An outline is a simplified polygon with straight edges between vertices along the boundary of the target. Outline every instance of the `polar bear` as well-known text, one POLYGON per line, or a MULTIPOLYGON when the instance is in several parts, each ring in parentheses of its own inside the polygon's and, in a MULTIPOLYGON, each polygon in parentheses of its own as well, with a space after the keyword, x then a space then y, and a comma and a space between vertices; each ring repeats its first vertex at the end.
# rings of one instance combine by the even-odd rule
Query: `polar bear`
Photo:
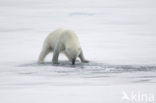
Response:
POLYGON ((76 58, 79 57, 81 61, 82 62, 86 63, 89 61, 87 60, 86 60, 83 54, 83 52, 80 46, 80 44, 77 36, 72 30, 60 29, 56 29, 56 30, 50 33, 45 40, 43 45, 42 50, 38 59, 38 63, 43 63, 44 61, 44 59, 48 53, 52 51, 53 53, 52 63, 55 64, 59 64, 58 61, 59 53, 63 52, 69 60, 70 62, 71 60, 72 64, 75 64, 76 58))

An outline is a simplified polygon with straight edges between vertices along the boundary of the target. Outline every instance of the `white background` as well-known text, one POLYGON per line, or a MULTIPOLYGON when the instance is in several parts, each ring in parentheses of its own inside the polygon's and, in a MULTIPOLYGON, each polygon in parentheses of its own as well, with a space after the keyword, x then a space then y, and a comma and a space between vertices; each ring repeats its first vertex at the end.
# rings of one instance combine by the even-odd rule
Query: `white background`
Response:
MULTIPOLYGON (((0 103, 35 103, 82 103, 128 103, 131 101, 122 101, 122 91, 130 92, 133 91, 144 93, 151 93, 156 96, 155 86, 156 80, 155 68, 156 54, 155 56, 156 48, 156 1, 154 0, 76 0, 4 0, 0 0, 0 103), (42 65, 38 65, 36 62, 44 40, 48 33, 60 27, 74 30, 78 36, 86 58, 91 62, 88 64, 83 64, 79 62, 73 67, 62 54, 59 59, 60 65, 58 66, 52 66, 51 61, 52 55, 48 55, 46 59, 46 63, 42 65)), ((146 101, 141 101, 142 103, 146 101)))

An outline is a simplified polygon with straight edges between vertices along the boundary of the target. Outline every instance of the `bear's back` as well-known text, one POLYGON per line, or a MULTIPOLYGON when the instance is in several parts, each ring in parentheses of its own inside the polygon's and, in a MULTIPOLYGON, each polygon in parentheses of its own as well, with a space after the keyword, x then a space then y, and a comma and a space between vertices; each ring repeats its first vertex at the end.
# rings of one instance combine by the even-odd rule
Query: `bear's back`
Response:
POLYGON ((55 47, 55 46, 59 41, 59 43, 63 43, 65 45, 69 45, 67 46, 71 45, 69 46, 79 47, 80 45, 79 46, 79 41, 77 36, 75 32, 71 31, 73 30, 58 28, 60 29, 57 29, 49 34, 45 41, 47 43, 50 45, 52 46, 50 47, 55 47))
POLYGON ((60 28, 58 29, 57 29, 49 34, 46 39, 45 42, 48 42, 50 44, 55 44, 59 39, 61 35, 61 33, 65 30, 61 28, 60 28))
POLYGON ((67 30, 69 29, 65 30, 61 33, 60 38, 61 36, 61 41, 63 41, 65 43, 75 44, 79 44, 79 41, 77 36, 76 33, 71 30, 67 30))

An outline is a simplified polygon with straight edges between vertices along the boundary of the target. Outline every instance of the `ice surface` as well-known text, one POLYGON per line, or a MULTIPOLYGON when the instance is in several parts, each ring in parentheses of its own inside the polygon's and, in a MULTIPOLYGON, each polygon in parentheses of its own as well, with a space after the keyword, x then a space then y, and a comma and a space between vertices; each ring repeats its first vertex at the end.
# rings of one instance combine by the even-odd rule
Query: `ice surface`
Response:
MULTIPOLYGON (((156 100, 156 92, 155 88, 156 84, 156 54, 155 56, 156 48, 156 1, 154 0, 76 0, 11 0, 1 0, 0 3, 0 103, 58 103, 124 103, 135 102, 128 100, 122 100, 123 91, 127 93, 134 92, 145 94, 152 93, 155 98, 154 103, 156 100), (74 30, 78 36, 86 58, 91 62, 87 64, 84 64, 77 61, 76 65, 72 66, 62 54, 59 59, 60 63, 59 65, 52 65, 51 62, 52 55, 50 53, 46 59, 45 64, 37 64, 36 62, 42 46, 43 41, 48 34, 50 32, 59 27, 68 28, 74 30)), ((136 97, 136 102, 143 103, 150 101, 140 100, 136 97)))

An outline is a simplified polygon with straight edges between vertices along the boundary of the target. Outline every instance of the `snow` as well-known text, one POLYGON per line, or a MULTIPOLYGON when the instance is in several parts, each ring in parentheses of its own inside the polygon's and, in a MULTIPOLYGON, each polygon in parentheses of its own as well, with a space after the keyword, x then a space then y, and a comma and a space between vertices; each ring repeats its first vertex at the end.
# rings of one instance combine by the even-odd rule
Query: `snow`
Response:
POLYGON ((0 3, 0 78, 0 103, 35 103, 33 102, 42 103, 52 103, 50 102, 59 103, 99 103, 130 103, 134 102, 143 103, 154 103, 156 100, 156 93, 155 89, 156 83, 156 63, 155 65, 156 57, 155 53, 156 51, 156 28, 155 30, 156 22, 156 0, 76 0, 52 0, 1 0, 0 3), (76 65, 72 66, 70 62, 68 62, 65 56, 61 55, 59 59, 60 63, 59 65, 52 65, 51 62, 52 55, 50 54, 47 56, 45 64, 37 64, 36 62, 42 46, 43 41, 48 34, 50 32, 59 27, 68 28, 74 30, 78 35, 85 57, 91 62, 87 64, 84 64, 77 61, 76 65), (144 94, 149 94, 154 96, 154 101, 147 101, 136 98, 134 100, 122 100, 123 92, 127 93, 130 98, 130 92, 135 92, 137 96, 144 94))

